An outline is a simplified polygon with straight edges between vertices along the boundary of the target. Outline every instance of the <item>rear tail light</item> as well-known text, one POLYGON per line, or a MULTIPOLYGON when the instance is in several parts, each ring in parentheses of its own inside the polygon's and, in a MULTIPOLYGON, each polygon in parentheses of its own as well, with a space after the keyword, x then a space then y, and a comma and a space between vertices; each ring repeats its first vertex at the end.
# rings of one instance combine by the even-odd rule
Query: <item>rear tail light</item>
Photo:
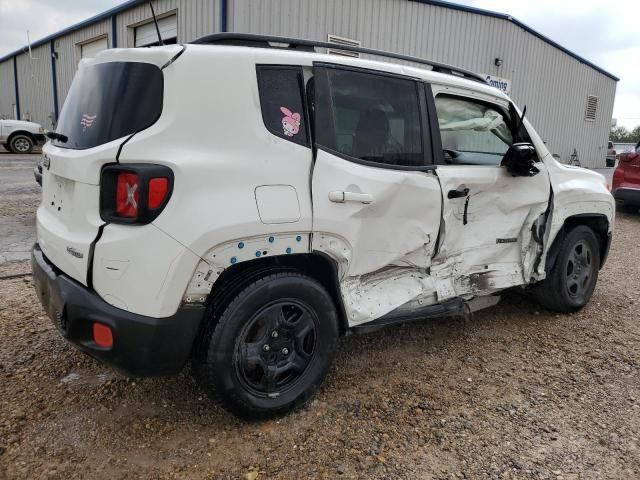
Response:
POLYGON ((119 173, 117 177, 116 188, 116 214, 118 217, 129 218, 136 218, 139 212, 138 209, 140 183, 138 175, 134 173, 119 173))
POLYGON ((169 187, 169 183, 167 178, 161 177, 159 178, 152 178, 149 183, 148 198, 148 205, 150 209, 156 209, 160 207, 165 199, 167 195, 169 187))
POLYGON ((150 223, 159 215, 166 205, 171 195, 173 187, 173 172, 167 167, 158 165, 142 164, 129 164, 127 165, 111 165, 103 168, 101 177, 100 210, 102 219, 108 222, 144 224, 150 223))

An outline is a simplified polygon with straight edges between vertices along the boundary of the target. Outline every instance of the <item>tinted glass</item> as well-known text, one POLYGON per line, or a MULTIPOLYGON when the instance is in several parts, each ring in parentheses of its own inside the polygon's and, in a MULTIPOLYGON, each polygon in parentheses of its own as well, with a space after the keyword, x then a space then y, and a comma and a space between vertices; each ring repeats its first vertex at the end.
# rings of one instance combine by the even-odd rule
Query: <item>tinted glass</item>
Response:
POLYGON ((259 66, 257 70, 260 100, 263 119, 265 125, 270 132, 277 136, 301 145, 308 145, 308 138, 306 121, 303 102, 303 76, 301 68, 297 67, 259 66))
POLYGON ((319 132, 319 143, 338 152, 361 160, 389 165, 408 166, 424 166, 423 142, 418 92, 416 82, 390 76, 354 71, 330 68, 326 70, 328 94, 324 94, 318 100, 317 109, 327 111, 318 113, 317 120, 331 124, 326 127, 320 124, 315 127, 319 132))
POLYGON ((446 95, 436 95, 435 102, 442 142, 442 147, 445 152, 445 162, 452 164, 481 165, 499 165, 504 155, 513 142, 512 134, 503 111, 500 107, 461 97, 446 95))
POLYGON ((94 147, 131 134, 144 129, 156 122, 162 112, 163 94, 163 74, 157 66, 148 63, 128 62, 110 62, 83 67, 77 72, 62 110, 57 127, 55 131, 68 137, 67 142, 53 141, 57 146, 73 149, 84 149, 94 147))

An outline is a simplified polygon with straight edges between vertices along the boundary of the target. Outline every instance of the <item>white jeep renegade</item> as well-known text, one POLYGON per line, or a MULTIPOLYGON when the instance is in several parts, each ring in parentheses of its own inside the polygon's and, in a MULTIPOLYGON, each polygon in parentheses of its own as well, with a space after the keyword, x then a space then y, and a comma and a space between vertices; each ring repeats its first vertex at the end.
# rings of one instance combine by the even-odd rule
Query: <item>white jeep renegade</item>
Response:
POLYGON ((216 34, 187 45, 108 50, 81 64, 50 142, 44 148, 42 203, 37 212, 37 239, 32 258, 35 285, 42 304, 64 337, 83 351, 131 376, 177 374, 189 359, 202 386, 238 416, 257 418, 282 413, 306 401, 320 385, 331 363, 339 335, 368 331, 398 322, 472 311, 496 304, 503 289, 529 286, 542 304, 558 313, 578 310, 589 301, 608 251, 613 227, 614 203, 602 175, 557 164, 531 125, 508 97, 474 74, 452 67, 394 54, 354 49, 409 62, 414 66, 315 53, 324 43, 237 34, 216 34))

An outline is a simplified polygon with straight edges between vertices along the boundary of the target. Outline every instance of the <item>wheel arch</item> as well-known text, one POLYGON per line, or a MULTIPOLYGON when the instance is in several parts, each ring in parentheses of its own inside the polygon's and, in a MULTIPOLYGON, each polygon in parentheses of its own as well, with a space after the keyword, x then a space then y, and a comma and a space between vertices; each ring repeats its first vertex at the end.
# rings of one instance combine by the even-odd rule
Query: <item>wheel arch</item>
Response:
POLYGON ((24 135, 30 138, 35 145, 36 141, 34 134, 28 131, 24 130, 17 130, 12 132, 11 132, 7 138, 6 143, 6 144, 10 144, 14 137, 20 135, 24 135))
POLYGON ((600 270, 606 262, 611 241, 609 219, 605 214, 585 213, 583 214, 577 214, 567 217, 555 237, 548 252, 545 267, 546 274, 549 275, 558 257, 562 243, 570 231, 579 226, 588 226, 594 233, 598 239, 600 258, 600 270))
POLYGON ((209 319, 217 317, 216 313, 224 309, 240 291, 260 277, 279 272, 294 271, 306 274, 320 283, 330 294, 335 304, 339 320, 340 334, 344 335, 348 330, 348 321, 339 286, 338 264, 327 255, 321 252, 306 253, 265 257, 237 263, 225 269, 215 281, 206 300, 206 308, 200 332, 194 345, 194 352, 196 356, 204 354, 201 347, 208 331, 216 326, 209 319))
POLYGON ((30 132, 26 130, 16 130, 15 132, 11 132, 7 138, 7 140, 5 144, 10 151, 11 147, 11 143, 15 137, 21 135, 29 138, 33 144, 32 148, 37 145, 36 137, 30 132))

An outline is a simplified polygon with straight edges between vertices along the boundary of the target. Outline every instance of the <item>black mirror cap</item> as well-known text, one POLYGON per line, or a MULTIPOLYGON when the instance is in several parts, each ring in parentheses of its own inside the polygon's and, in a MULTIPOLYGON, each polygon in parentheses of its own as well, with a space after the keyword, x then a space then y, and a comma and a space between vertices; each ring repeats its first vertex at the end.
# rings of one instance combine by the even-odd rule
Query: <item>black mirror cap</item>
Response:
POLYGON ((534 146, 531 143, 524 142, 520 143, 513 143, 504 156, 501 165, 506 168, 513 176, 534 176, 539 173, 539 169, 535 165, 539 160, 534 146))

